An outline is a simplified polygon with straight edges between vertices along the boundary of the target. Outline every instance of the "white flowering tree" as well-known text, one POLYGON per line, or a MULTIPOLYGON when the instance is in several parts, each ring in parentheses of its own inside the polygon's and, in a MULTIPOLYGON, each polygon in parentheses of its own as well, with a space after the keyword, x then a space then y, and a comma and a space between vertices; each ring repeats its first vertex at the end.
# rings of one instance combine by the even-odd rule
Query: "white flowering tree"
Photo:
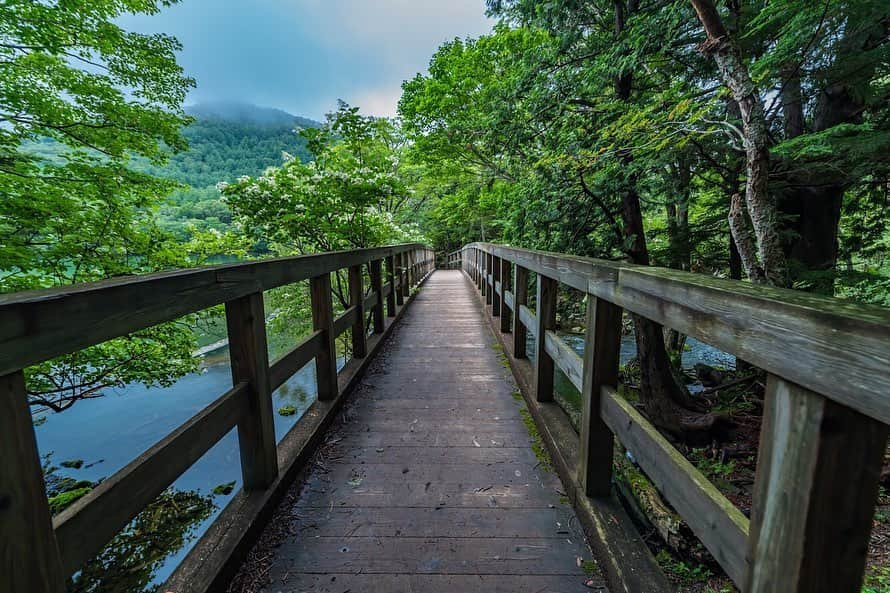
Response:
POLYGON ((246 230, 266 242, 279 255, 300 254, 343 249, 361 248, 419 238, 415 226, 404 223, 405 210, 412 202, 412 193, 407 185, 399 157, 404 140, 397 126, 391 120, 360 115, 359 109, 341 102, 337 111, 328 115, 326 123, 320 128, 300 130, 315 158, 306 164, 287 155, 282 166, 269 168, 260 177, 242 177, 232 184, 221 184, 221 191, 246 230))
MULTIPOLYGON (((271 167, 258 177, 243 177, 231 184, 220 184, 220 190, 243 228, 257 240, 265 242, 277 256, 369 247, 422 239, 416 225, 409 221, 419 204, 410 187, 411 171, 399 159, 405 142, 398 125, 392 120, 361 115, 358 108, 340 102, 336 111, 328 115, 323 127, 299 130, 315 159, 305 164, 285 153, 281 167, 271 167)), ((288 334, 290 339, 305 332, 309 308, 305 285, 294 285, 272 291, 272 302, 277 312, 271 322, 275 334, 288 334)), ((344 277, 336 275, 334 291, 340 306, 345 308, 347 300, 344 277)))

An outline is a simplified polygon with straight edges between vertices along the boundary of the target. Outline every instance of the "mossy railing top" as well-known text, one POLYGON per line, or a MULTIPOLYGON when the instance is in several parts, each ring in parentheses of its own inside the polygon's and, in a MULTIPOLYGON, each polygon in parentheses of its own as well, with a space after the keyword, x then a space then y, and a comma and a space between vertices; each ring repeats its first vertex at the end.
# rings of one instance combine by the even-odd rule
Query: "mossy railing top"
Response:
POLYGON ((252 526, 278 496, 333 417, 345 388, 351 385, 392 324, 385 318, 398 316, 412 289, 434 269, 434 252, 420 243, 248 262, 122 278, 55 289, 0 295, 0 592, 59 593, 66 591, 66 580, 231 429, 237 427, 244 489, 234 497, 170 580, 189 583, 189 590, 207 590, 220 580, 224 568, 248 543, 252 526), (51 519, 23 373, 25 367, 223 303, 225 307, 233 381, 233 388, 57 516, 51 519), (309 279, 313 332, 292 350, 270 364, 267 350, 263 292, 277 287, 309 279), (274 429, 271 393, 297 371, 314 359, 318 399, 277 445, 274 429), (332 300, 331 273, 348 269, 349 307, 335 318, 332 300), (337 374, 335 338, 351 329, 352 358, 337 374), (366 310, 370 315, 372 334, 366 326, 366 310), (364 275, 371 281, 366 295, 364 275))
POLYGON ((511 362, 519 365, 526 356, 526 331, 534 332, 536 354, 532 371, 535 400, 543 406, 552 405, 554 368, 560 368, 581 393, 582 402, 577 483, 589 497, 607 496, 611 489, 613 438, 619 439, 739 587, 747 593, 859 592, 890 421, 890 310, 822 296, 671 270, 474 242, 451 255, 476 284, 504 332, 512 332, 511 362), (752 511, 750 521, 672 446, 670 442, 633 406, 617 393, 621 322, 623 310, 685 333, 740 358, 768 372, 752 511), (584 358, 580 357, 555 334, 559 282, 588 295, 584 358), (536 311, 527 308, 530 274, 537 274, 536 311))

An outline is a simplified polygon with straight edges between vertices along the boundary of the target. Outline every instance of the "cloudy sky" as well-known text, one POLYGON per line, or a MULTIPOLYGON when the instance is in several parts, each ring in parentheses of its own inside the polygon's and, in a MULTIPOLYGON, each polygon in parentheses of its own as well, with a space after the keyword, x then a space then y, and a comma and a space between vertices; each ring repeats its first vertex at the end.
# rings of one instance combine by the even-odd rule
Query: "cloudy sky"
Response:
POLYGON ((122 18, 123 27, 143 32, 163 32, 176 36, 185 47, 178 59, 188 74, 197 80, 198 86, 190 96, 188 103, 219 100, 247 102, 284 109, 295 114, 320 119, 341 98, 370 114, 388 116, 394 115, 402 81, 426 70, 430 58, 441 42, 457 37, 477 36, 490 31, 494 23, 484 16, 484 0, 181 0, 180 4, 164 9, 159 15, 122 18))

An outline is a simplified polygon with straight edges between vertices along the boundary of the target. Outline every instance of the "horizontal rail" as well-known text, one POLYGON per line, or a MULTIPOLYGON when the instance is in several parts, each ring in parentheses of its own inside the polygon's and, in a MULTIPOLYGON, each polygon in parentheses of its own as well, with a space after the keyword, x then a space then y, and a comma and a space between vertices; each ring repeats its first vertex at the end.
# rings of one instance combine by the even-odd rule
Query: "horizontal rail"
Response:
POLYGON ((557 333, 551 330, 547 330, 545 336, 545 350, 553 359, 556 364, 563 372, 572 384, 580 391, 582 390, 583 374, 583 361, 579 355, 567 344, 561 339, 557 333))
POLYGON ((692 530, 713 555, 734 582, 743 583, 748 569, 746 557, 749 520, 644 417, 627 401, 610 388, 603 388, 601 411, 602 418, 662 494, 686 521, 692 530))
POLYGON ((341 315, 335 318, 333 322, 334 336, 339 336, 352 327, 352 325, 357 321, 358 309, 356 306, 351 306, 344 311, 341 315))
POLYGON ((315 358, 324 345, 323 332, 316 330, 291 350, 270 364, 270 379, 271 389, 275 390, 283 384, 294 374, 315 358))
MULTIPOLYGON (((489 292, 502 295, 512 309, 516 296, 497 283, 498 271, 508 280, 515 264, 516 290, 521 296, 513 328, 515 357, 525 358, 524 328, 539 333, 534 364, 534 406, 547 431, 558 416, 543 410, 552 405, 554 367, 562 370, 583 395, 576 486, 589 497, 600 498, 611 491, 613 437, 617 437, 731 578, 745 593, 770 593, 778 587, 793 593, 853 590, 860 585, 890 418, 890 311, 828 297, 713 278, 699 274, 478 243, 466 246, 460 262, 495 317, 501 312, 489 292), (706 342, 768 371, 767 394, 750 521, 658 431, 654 424, 617 393, 622 311, 627 311, 706 342), (556 283, 562 283, 589 295, 583 360, 556 334, 556 283), (538 314, 526 308, 528 271, 538 273, 538 314), (839 557, 844 569, 825 568, 839 557)), ((510 325, 501 320, 500 332, 510 332, 510 325)))
POLYGON ((890 312, 885 309, 797 291, 758 286, 675 270, 648 267, 485 244, 470 244, 507 260, 689 335, 885 423, 890 422, 890 312))
POLYGON ((107 542, 237 424, 247 411, 245 395, 247 388, 246 383, 239 383, 215 401, 90 492, 54 518, 53 523, 64 570, 68 574, 72 574, 104 547, 107 542))
MULTIPOLYGON (((396 285, 402 298, 433 270, 433 252, 420 244, 405 245, 218 266, 112 280, 57 289, 0 296, 0 379, 0 401, 13 401, 15 409, 28 410, 23 367, 224 303, 232 374, 236 386, 52 520, 44 494, 12 498, 10 484, 42 484, 34 430, 27 414, 0 415, 0 434, 16 434, 6 458, 33 460, 1 470, 0 499, 13 501, 0 507, 0 541, 22 540, 21 520, 9 521, 8 517, 35 517, 38 524, 23 546, 7 548, 0 571, 0 589, 5 590, 13 583, 34 583, 33 593, 55 592, 50 582, 62 582, 76 572, 164 490, 229 431, 237 426, 243 489, 247 500, 265 500, 277 486, 281 469, 271 392, 314 358, 319 409, 340 398, 342 386, 355 384, 357 370, 366 368, 369 342, 376 350, 387 329, 386 317, 398 318, 405 298, 389 307, 396 285), (313 333, 280 359, 269 364, 263 292, 281 285, 309 279, 313 333), (331 276, 341 270, 349 270, 349 307, 338 318, 333 317, 331 276), (352 356, 338 372, 335 337, 348 329, 354 334, 352 356), (10 566, 21 567, 25 574, 10 581, 10 566), (371 290, 365 295, 365 273, 371 280, 371 290), (389 282, 381 283, 384 263, 389 282), (363 309, 374 322, 367 325, 363 309), (366 339, 370 328, 373 340, 366 339)), ((312 408, 293 425, 296 430, 314 421, 312 408)))
POLYGON ((537 315, 525 305, 520 305, 520 319, 524 326, 533 333, 537 330, 537 315))
POLYGON ((0 295, 0 375, 146 328, 253 293, 270 289, 417 249, 424 249, 421 244, 404 245, 264 260, 113 279, 67 287, 0 295))

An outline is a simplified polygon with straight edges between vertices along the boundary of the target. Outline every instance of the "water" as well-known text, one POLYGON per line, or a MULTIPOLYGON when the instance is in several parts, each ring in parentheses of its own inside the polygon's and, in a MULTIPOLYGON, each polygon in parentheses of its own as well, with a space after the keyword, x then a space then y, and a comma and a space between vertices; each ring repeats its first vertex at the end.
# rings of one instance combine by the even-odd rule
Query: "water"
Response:
MULTIPOLYGON (((147 388, 141 385, 129 385, 121 389, 108 389, 102 398, 81 401, 62 413, 47 415, 45 423, 35 427, 40 455, 52 454, 52 464, 58 467, 61 461, 79 459, 85 463, 81 469, 59 468, 56 475, 94 481, 111 476, 231 388, 232 382, 227 349, 222 349, 207 359, 201 372, 183 377, 169 388, 147 388)), ((166 579, 186 555, 196 539, 207 529, 242 484, 237 432, 234 428, 173 483, 175 490, 194 490, 212 498, 214 507, 209 517, 192 527, 190 541, 164 559, 153 572, 152 583, 159 583, 166 579), (213 487, 235 481, 232 495, 212 494, 213 487)), ((276 437, 279 442, 316 398, 315 366, 311 362, 293 376, 272 395, 276 437), (286 404, 298 410, 293 416, 281 416, 276 412, 286 404)))
MULTIPOLYGON (((689 336, 686 342, 686 348, 681 357, 681 362, 684 369, 692 369, 696 364, 703 363, 718 368, 735 369, 735 357, 732 355, 689 336)), ((633 334, 622 336, 620 356, 620 364, 624 365, 636 356, 636 344, 633 334)), ((579 334, 561 334, 561 338, 578 354, 583 356, 584 348, 584 336, 579 334)))
MULTIPOLYGON (((81 401, 63 413, 46 415, 46 422, 35 427, 41 455, 52 454, 52 464, 58 466, 62 461, 78 459, 85 462, 81 469, 58 468, 57 475, 83 480, 97 481, 112 475, 231 388, 232 384, 227 348, 208 354, 201 372, 183 377, 169 388, 147 388, 141 385, 129 385, 124 388, 108 390, 103 398, 81 401)), ((183 491, 196 491, 212 499, 213 509, 210 515, 192 527, 188 541, 152 568, 151 584, 161 583, 168 577, 233 496, 213 493, 214 487, 234 482, 233 494, 241 485, 240 459, 236 432, 234 428, 174 483, 173 488, 183 491)), ((289 416, 274 415, 276 437, 279 442, 316 398, 315 365, 310 363, 293 376, 273 394, 273 410, 289 405, 296 409, 296 414, 289 416)), ((735 357, 691 338, 682 358, 683 366, 688 369, 700 362, 733 369, 735 357)), ((637 354, 633 336, 624 336, 621 343, 621 365, 637 354)), ((583 355, 584 337, 574 333, 561 336, 579 355, 583 355)), ((562 376, 557 382, 557 390, 571 401, 568 391, 575 391, 562 376)), ((534 341, 529 339, 529 357, 534 359, 534 341)))

